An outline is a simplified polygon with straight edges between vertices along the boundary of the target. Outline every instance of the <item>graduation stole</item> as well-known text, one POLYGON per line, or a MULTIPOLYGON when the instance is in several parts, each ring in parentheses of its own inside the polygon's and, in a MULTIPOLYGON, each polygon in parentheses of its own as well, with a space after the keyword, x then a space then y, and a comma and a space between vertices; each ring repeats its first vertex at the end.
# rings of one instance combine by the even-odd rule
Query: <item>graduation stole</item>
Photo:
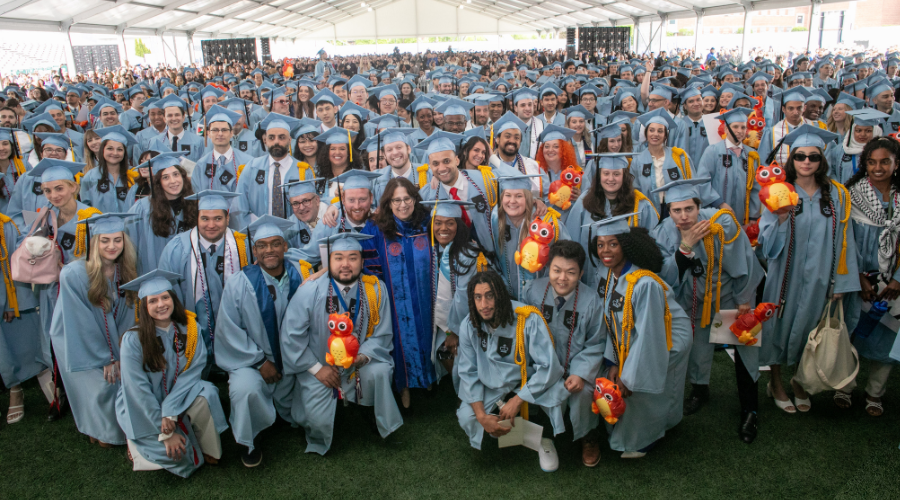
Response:
MULTIPOLYGON (((613 342, 620 374, 629 354, 631 337, 630 333, 634 327, 633 308, 632 301, 634 285, 640 279, 644 277, 652 277, 666 292, 668 288, 660 278, 649 270, 639 269, 630 274, 626 275, 627 287, 624 300, 622 324, 623 330, 621 334, 616 330, 610 329, 610 320, 604 313, 604 319, 607 324, 607 330, 613 342)), ((666 330, 667 349, 670 350, 672 346, 671 337, 671 313, 666 300, 664 318, 666 330)), ((612 269, 608 269, 604 292, 604 303, 605 305, 611 287, 612 269)), ((610 312, 612 326, 616 327, 614 313, 610 312)))
POLYGON ((725 245, 733 243, 741 233, 741 227, 732 211, 723 209, 717 211, 710 219, 710 233, 702 239, 707 257, 705 277, 705 288, 701 321, 701 328, 709 325, 712 303, 712 274, 715 261, 713 257, 715 250, 714 238, 719 240, 718 265, 718 273, 716 283, 715 313, 720 310, 720 301, 722 266, 723 253, 725 245), (731 217, 736 227, 736 234, 729 240, 725 242, 725 232, 723 226, 715 221, 720 217, 726 215, 731 217))
POLYGON ((749 212, 751 192, 753 188, 755 179, 756 171, 760 164, 760 159, 759 154, 755 151, 750 151, 748 154, 748 159, 747 180, 744 206, 745 210, 743 223, 744 225, 749 224, 749 212))
MULTIPOLYGON (((243 270, 245 275, 251 283, 273 355, 275 366, 279 373, 283 373, 283 364, 279 338, 280 325, 278 325, 274 299, 262 271, 258 265, 250 265, 243 270)), ((290 301, 303 280, 295 268, 291 265, 285 265, 284 267, 289 279, 288 295, 287 299, 290 301)))
MULTIPOLYGON (((555 346, 555 342, 549 328, 543 315, 537 307, 531 306, 522 306, 515 309, 517 317, 515 336, 516 340, 515 356, 514 360, 516 364, 520 366, 521 374, 521 389, 527 384, 527 360, 525 344, 525 326, 528 316, 533 314, 538 316, 544 324, 546 330, 550 336, 551 344, 555 346)), ((528 404, 526 401, 521 408, 521 414, 524 419, 528 420, 528 404)))
POLYGON ((298 263, 300 267, 300 275, 302 276, 303 280, 307 280, 309 277, 313 268, 313 265, 302 259, 298 259, 298 263))
POLYGON ((639 205, 642 200, 648 202, 651 208, 656 214, 659 219, 659 213, 653 205, 652 201, 647 198, 644 194, 639 191, 635 189, 634 191, 635 201, 633 211, 636 214, 633 216, 628 218, 628 222, 630 227, 638 227, 639 223, 639 205))
POLYGON ((427 172, 429 168, 429 164, 426 163, 418 167, 416 167, 418 188, 421 189, 427 184, 427 172))
POLYGON ((190 311, 185 308, 185 312, 187 317, 187 338, 185 348, 186 363, 182 373, 183 373, 189 368, 192 363, 196 350, 198 338, 198 325, 196 319, 196 313, 190 311))
POLYGON ((11 275, 11 269, 9 259, 10 255, 5 236, 5 225, 10 222, 16 230, 19 235, 21 232, 13 220, 0 212, 0 270, 2 273, 5 285, 9 308, 13 310, 17 319, 19 317, 19 313, 16 290, 11 275))
POLYGON ((691 179, 692 177, 690 161, 686 153, 683 149, 675 147, 671 148, 673 160, 681 172, 684 179, 691 179))
POLYGON ((374 329, 380 322, 380 315, 379 311, 382 300, 382 295, 380 290, 379 281, 377 277, 373 275, 362 275, 360 278, 360 284, 363 288, 366 298, 368 313, 368 317, 366 338, 370 337, 373 333, 374 329))
POLYGON ((233 234, 237 247, 238 254, 240 266, 242 268, 248 265, 248 260, 246 246, 247 235, 236 231, 234 231, 233 234))
POLYGON ((551 224, 554 229, 554 235, 553 242, 558 241, 560 232, 559 223, 559 219, 561 215, 558 211, 548 206, 547 208, 547 212, 542 219, 543 222, 551 224))
POLYGON ((485 192, 484 194, 487 202, 490 206, 492 208, 496 207, 497 201, 495 194, 498 192, 497 187, 498 183, 495 175, 491 167, 486 165, 477 167, 482 174, 485 187, 485 192))
POLYGON ((840 219, 840 223, 844 225, 842 232, 842 242, 841 251, 837 268, 837 274, 845 275, 849 272, 846 264, 847 254, 847 228, 852 207, 849 191, 844 185, 832 179, 830 183, 837 189, 839 202, 844 204, 844 218, 840 219))
POLYGON ((312 167, 308 163, 304 162, 297 162, 299 181, 315 179, 316 177, 315 173, 312 167), (310 175, 309 179, 307 179, 307 171, 310 175))
MULTIPOLYGON (((78 224, 76 231, 76 239, 73 256, 80 257, 84 255, 86 251, 87 233, 87 224, 78 224)), ((103 213, 98 209, 93 207, 89 207, 77 211, 77 219, 79 222, 85 220, 94 215, 103 213)))
POLYGON ((476 259, 476 272, 482 272, 487 269, 488 269, 490 264, 488 260, 485 256, 483 252, 480 252, 476 259))

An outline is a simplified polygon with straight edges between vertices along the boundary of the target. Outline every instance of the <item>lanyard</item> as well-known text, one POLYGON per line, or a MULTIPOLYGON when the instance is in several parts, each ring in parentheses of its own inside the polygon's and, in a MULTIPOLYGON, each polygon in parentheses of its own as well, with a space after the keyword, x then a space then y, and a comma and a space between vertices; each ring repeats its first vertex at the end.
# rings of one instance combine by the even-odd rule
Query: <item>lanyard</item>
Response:
POLYGON ((344 311, 352 314, 353 315, 352 319, 355 326, 357 323, 357 319, 360 308, 360 293, 361 283, 357 284, 356 304, 357 306, 355 311, 351 311, 345 302, 339 288, 338 287, 333 278, 332 277, 331 282, 332 290, 338 292, 335 294, 338 300, 340 305, 344 311))

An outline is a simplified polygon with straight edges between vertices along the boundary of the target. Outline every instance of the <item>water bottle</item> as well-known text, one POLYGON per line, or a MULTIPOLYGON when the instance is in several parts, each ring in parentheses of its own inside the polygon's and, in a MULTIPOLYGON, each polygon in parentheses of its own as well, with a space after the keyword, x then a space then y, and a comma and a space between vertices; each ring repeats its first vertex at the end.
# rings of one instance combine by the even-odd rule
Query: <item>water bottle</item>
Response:
POLYGON ((888 305, 886 301, 879 301, 873 303, 869 311, 862 314, 857 325, 852 334, 854 337, 867 338, 874 330, 888 309, 888 305))

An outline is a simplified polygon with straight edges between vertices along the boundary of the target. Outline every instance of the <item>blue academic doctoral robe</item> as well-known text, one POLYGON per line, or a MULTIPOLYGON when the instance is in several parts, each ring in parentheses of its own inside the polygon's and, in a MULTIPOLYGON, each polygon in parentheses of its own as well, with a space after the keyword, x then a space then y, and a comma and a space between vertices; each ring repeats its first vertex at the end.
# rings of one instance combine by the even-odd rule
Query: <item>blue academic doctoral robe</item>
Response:
POLYGON ((188 338, 186 325, 177 325, 178 338, 176 347, 176 326, 173 322, 167 329, 156 328, 157 337, 162 345, 166 368, 161 372, 149 372, 144 370, 143 351, 136 328, 126 331, 122 338, 121 355, 122 382, 115 403, 117 420, 130 444, 134 445, 142 457, 168 471, 182 477, 188 477, 204 463, 203 451, 200 446, 201 437, 185 413, 198 397, 207 405, 217 434, 224 432, 228 427, 216 387, 211 383, 200 379, 204 364, 193 361, 207 359, 206 347, 200 339, 196 339, 193 359, 188 367, 186 355, 188 338), (175 433, 186 437, 185 452, 178 462, 166 456, 165 443, 159 440, 162 417, 179 417, 175 433))
MULTIPOLYGON (((689 363, 689 379, 692 384, 708 385, 709 381, 715 345, 709 342, 710 330, 715 312, 716 292, 720 295, 720 309, 736 309, 739 304, 754 306, 757 287, 764 277, 764 272, 746 236, 742 233, 731 243, 725 245, 721 267, 721 288, 717 290, 720 242, 714 237, 712 291, 709 324, 701 327, 708 257, 701 240, 694 248, 695 259, 688 259, 680 253, 681 234, 671 218, 666 218, 651 234, 659 246, 664 258, 663 268, 659 275, 671 287, 679 304, 688 315, 692 325, 694 340, 689 363), (696 300, 696 311, 691 311, 696 300), (698 270, 703 274, 694 274, 698 270)), ((752 379, 757 380, 759 375, 758 362, 760 347, 747 346, 735 341, 735 346, 752 379)), ((715 221, 723 227, 725 241, 732 240, 739 229, 730 217, 723 215, 715 221)), ((701 209, 697 221, 709 220, 716 213, 717 209, 701 209)))
POLYGON ((220 309, 217 321, 216 359, 218 366, 229 373, 230 423, 236 442, 252 450, 255 437, 275 422, 276 413, 289 423, 295 424, 290 413, 295 390, 296 376, 284 375, 280 336, 280 327, 289 302, 303 279, 295 268, 286 263, 284 275, 280 281, 253 265, 233 276, 226 285, 222 300, 226 307, 220 309), (283 376, 282 380, 267 385, 258 368, 267 361, 272 362, 283 376))
MULTIPOLYGON (((322 384, 309 370, 326 364, 325 355, 328 350, 327 340, 330 335, 326 324, 329 312, 341 313, 348 312, 335 296, 341 292, 333 290, 331 280, 327 275, 307 283, 297 291, 291 300, 281 328, 282 351, 285 375, 296 375, 298 389, 292 410, 293 420, 304 428, 307 442, 306 452, 323 455, 330 449, 334 432, 334 418, 338 401, 333 390, 322 384)), ((341 370, 342 394, 347 400, 365 406, 374 406, 376 424, 381 436, 386 437, 399 428, 403 422, 391 388, 393 367, 392 348, 392 322, 386 286, 379 281, 381 301, 378 305, 379 323, 374 326, 372 335, 366 337, 369 322, 368 307, 377 307, 369 303, 361 289, 358 302, 345 301, 358 315, 351 312, 351 318, 355 316, 354 334, 360 342, 359 354, 366 356, 370 361, 357 370, 362 398, 357 400, 356 381, 349 378, 354 369, 341 370)), ((355 289, 364 285, 358 281, 350 292, 350 299, 356 297, 355 289)))
MULTIPOLYGON (((485 430, 476 419, 471 403, 483 403, 485 412, 496 414, 496 404, 510 392, 514 392, 526 403, 539 406, 549 416, 554 436, 565 431, 562 406, 569 393, 564 389, 563 368, 559 362, 547 326, 539 316, 531 313, 526 319, 524 328, 527 381, 522 385, 521 366, 515 362, 517 345, 516 332, 516 318, 514 313, 513 323, 488 332, 481 338, 467 315, 460 326, 458 354, 456 361, 460 381, 458 396, 462 402, 457 410, 458 423, 466 433, 473 448, 481 450, 485 430)), ((526 305, 512 300, 513 310, 526 305)), ((529 411, 534 413, 538 409, 532 406, 529 411)))
MULTIPOLYGON (((9 323, 0 320, 0 379, 6 387, 14 387, 34 377, 47 368, 42 353, 42 334, 37 297, 29 284, 14 282, 13 290, 18 309, 18 316, 9 323)), ((7 252, 12 253, 24 237, 11 222, 1 224, 7 252)), ((5 312, 15 312, 10 306, 13 298, 8 294, 6 286, 0 286, 0 304, 5 312)))
MULTIPOLYGON (((849 294, 860 290, 858 271, 856 241, 852 224, 846 228, 847 242, 846 258, 847 274, 837 274, 837 269, 845 223, 840 222, 843 217, 845 204, 839 201, 836 186, 830 185, 831 197, 837 214, 836 231, 832 234, 832 217, 823 215, 820 189, 811 196, 802 189, 796 189, 801 203, 795 210, 795 223, 793 252, 789 252, 790 244, 790 218, 780 225, 777 216, 765 209, 760 221, 759 244, 768 263, 766 283, 762 301, 778 304, 785 312, 782 318, 775 317, 763 323, 760 358, 760 365, 793 365, 799 361, 810 332, 816 327, 826 306, 831 270, 834 262, 834 293, 849 294), (789 253, 793 256, 784 306, 780 302, 780 292, 785 275, 786 260, 789 253), (833 235, 837 251, 832 250, 833 235)), ((854 311, 845 307, 847 328, 852 331, 856 323, 854 311)))
POLYGON ((183 209, 174 214, 175 226, 167 237, 158 236, 153 231, 150 219, 150 196, 140 200, 132 206, 128 213, 139 215, 126 221, 126 230, 138 252, 138 274, 142 275, 158 268, 160 263, 160 258, 167 244, 176 235, 187 231, 192 228, 184 227, 183 223, 184 217, 183 209))
MULTIPOLYGON (((626 401, 626 410, 615 425, 606 424, 610 448, 619 451, 640 451, 664 436, 666 431, 679 423, 683 415, 684 383, 692 341, 690 321, 669 290, 665 291, 653 278, 646 277, 637 281, 633 289, 632 304, 635 325, 630 334, 630 352, 623 366, 618 365, 620 381, 632 394, 626 401), (671 336, 672 348, 667 350, 664 310, 667 302, 672 316, 671 336)), ((618 280, 605 273, 600 283, 606 314, 600 329, 607 340, 604 358, 618 364, 614 338, 617 332, 623 333, 622 324, 625 298, 628 286, 626 276, 640 269, 627 263, 618 280)))
POLYGON ((394 387, 398 392, 404 388, 427 388, 436 380, 431 354, 433 339, 431 333, 433 304, 431 291, 432 285, 431 276, 421 271, 431 268, 431 253, 427 220, 417 226, 402 221, 394 217, 398 235, 385 235, 379 230, 374 237, 382 279, 389 293, 393 329, 394 387))
POLYGON ((576 393, 569 392, 566 401, 573 427, 573 439, 577 441, 599 425, 599 416, 592 411, 593 394, 596 378, 601 376, 600 372, 607 339, 600 333, 603 314, 603 305, 595 290, 580 282, 575 291, 565 301, 562 309, 557 309, 555 302, 557 295, 550 285, 549 278, 539 278, 531 283, 526 291, 525 302, 540 309, 554 338, 556 356, 563 369, 563 382, 569 375, 575 375, 584 380, 584 388, 576 393))
POLYGON ((85 260, 77 260, 64 267, 60 275, 58 305, 54 310, 50 335, 57 361, 75 421, 79 431, 102 442, 117 445, 125 445, 125 437, 116 420, 115 399, 120 383, 109 384, 104 378, 104 367, 120 360, 119 341, 122 333, 135 324, 134 306, 128 304, 123 292, 118 294, 118 284, 113 280, 107 280, 108 297, 112 300, 112 306, 108 312, 88 301, 89 280, 85 260))

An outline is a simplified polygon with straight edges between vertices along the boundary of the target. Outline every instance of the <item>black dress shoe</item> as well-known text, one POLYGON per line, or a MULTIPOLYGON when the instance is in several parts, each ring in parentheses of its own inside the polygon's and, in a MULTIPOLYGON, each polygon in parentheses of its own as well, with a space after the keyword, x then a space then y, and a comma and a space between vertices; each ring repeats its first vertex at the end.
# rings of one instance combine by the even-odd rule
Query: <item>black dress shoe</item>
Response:
POLYGON ((692 389, 689 397, 684 400, 683 407, 683 415, 690 415, 695 413, 701 409, 709 400, 709 385, 698 385, 692 384, 692 389))
POLYGON ((758 428, 758 415, 754 412, 743 411, 738 431, 740 439, 747 444, 751 444, 757 436, 758 428))
POLYGON ((60 420, 65 414, 68 408, 68 404, 66 395, 62 393, 57 400, 52 403, 47 417, 47 422, 54 422, 60 420))
POLYGON ((252 468, 257 466, 261 464, 262 458, 262 454, 260 448, 256 448, 251 452, 246 452, 242 453, 241 459, 244 466, 248 468, 252 468))

